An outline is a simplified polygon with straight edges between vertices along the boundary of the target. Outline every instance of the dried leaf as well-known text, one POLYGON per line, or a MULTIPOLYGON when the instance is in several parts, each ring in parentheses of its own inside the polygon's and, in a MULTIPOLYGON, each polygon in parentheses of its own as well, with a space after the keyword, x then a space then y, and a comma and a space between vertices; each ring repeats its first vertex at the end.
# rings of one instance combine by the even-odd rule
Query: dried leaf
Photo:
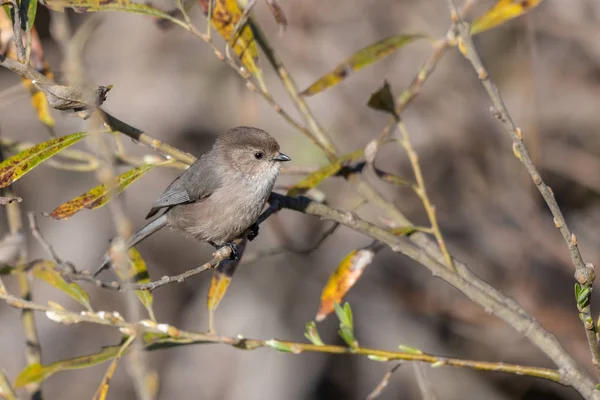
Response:
POLYGON ((100 352, 92 354, 59 361, 43 366, 40 364, 32 364, 26 367, 18 376, 15 383, 15 388, 21 388, 29 384, 42 382, 55 373, 60 371, 87 368, 110 360, 114 358, 118 355, 121 346, 112 346, 108 347, 104 347, 100 352))
POLYGON ((60 151, 76 143, 88 134, 84 132, 80 132, 60 137, 38 144, 11 157, 0 164, 0 189, 8 186, 20 178, 41 163, 54 155, 60 151))
POLYGON ((403 34, 384 39, 376 43, 359 50, 350 57, 340 64, 332 71, 321 77, 300 94, 304 96, 311 96, 327 89, 339 83, 352 73, 361 69, 391 54, 400 48, 418 39, 426 37, 420 34, 403 34))
POLYGON ((345 155, 339 158, 330 164, 310 174, 301 180, 288 190, 287 196, 296 196, 304 194, 307 191, 314 188, 327 178, 337 173, 341 170, 345 163, 357 161, 364 156, 364 149, 360 149, 345 155))
MULTIPOLYGON (((235 53, 240 59, 245 68, 254 76, 264 90, 266 87, 262 76, 262 72, 258 64, 258 51, 252 29, 247 22, 241 29, 234 44, 230 43, 235 53)), ((211 22, 221 37, 228 42, 234 39, 233 35, 237 24, 241 19, 243 12, 236 0, 214 0, 211 22)), ((208 13, 208 5, 209 0, 198 0, 206 16, 208 13)))
POLYGON ((400 118, 396 111, 395 99, 392 93, 391 88, 389 84, 386 79, 380 88, 376 92, 372 93, 367 104, 370 108, 388 113, 392 115, 397 120, 401 119, 400 118))
POLYGON ((155 167, 155 164, 146 164, 128 171, 115 178, 114 192, 111 192, 109 187, 104 184, 97 186, 89 191, 78 196, 67 202, 60 205, 51 212, 49 216, 55 219, 66 219, 84 209, 96 209, 106 205, 111 198, 110 196, 115 197, 143 175, 155 167))
POLYGON ((541 3, 542 0, 499 0, 492 8, 481 17, 475 19, 472 23, 470 32, 472 36, 495 27, 520 16, 528 12, 541 3))
POLYGON ((316 317, 316 321, 322 321, 328 315, 334 311, 336 303, 340 303, 346 294, 358 280, 367 266, 372 263, 375 253, 370 249, 359 249, 351 252, 344 258, 336 270, 330 277, 321 295, 321 304, 316 317))
POLYGON ((88 294, 76 283, 67 283, 63 278, 60 273, 55 270, 55 264, 53 261, 45 260, 36 263, 30 270, 33 276, 47 283, 66 294, 78 302, 91 311, 92 309, 89 300, 88 294))
MULTIPOLYGON (((146 264, 138 250, 132 247, 128 252, 130 261, 128 270, 124 271, 120 268, 115 268, 115 270, 120 279, 127 282, 142 284, 150 282, 150 279, 146 264)), ((152 308, 153 296, 151 292, 147 290, 137 290, 135 292, 137 297, 147 310, 149 315, 152 320, 156 320, 152 308)))

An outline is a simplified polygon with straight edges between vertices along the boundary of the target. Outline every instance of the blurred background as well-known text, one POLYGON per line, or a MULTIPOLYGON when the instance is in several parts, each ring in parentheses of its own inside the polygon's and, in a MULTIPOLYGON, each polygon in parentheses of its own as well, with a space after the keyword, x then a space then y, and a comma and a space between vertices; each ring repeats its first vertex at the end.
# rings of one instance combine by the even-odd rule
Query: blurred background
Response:
MULTIPOLYGON (((538 192, 512 152, 510 140, 489 110, 490 102, 470 65, 453 49, 446 54, 416 100, 402 114, 420 158, 430 196, 437 207, 441 227, 452 254, 493 285, 516 300, 546 327, 581 364, 593 373, 590 356, 573 297, 573 268, 566 248, 538 192)), ((544 177, 552 188, 588 262, 600 258, 600 2, 594 0, 546 1, 527 15, 476 37, 476 45, 544 177)), ((272 133, 297 166, 323 166, 327 161, 313 144, 290 126, 259 96, 248 91, 238 75, 216 58, 208 46, 182 29, 160 30, 149 17, 106 12, 84 48, 84 68, 93 84, 115 85, 103 107, 114 116, 196 156, 208 149, 217 134, 239 124, 258 126, 272 133)), ((346 297, 353 307, 357 336, 362 346, 385 349, 408 345, 433 354, 481 360, 555 367, 540 351, 503 323, 407 258, 384 249, 346 297)), ((149 365, 160 374, 160 399, 364 399, 392 365, 357 357, 317 354, 290 355, 264 349, 247 352, 221 345, 197 345, 149 353, 149 365)), ((281 0, 289 25, 282 35, 263 1, 254 8, 254 16, 302 90, 357 50, 393 34, 425 32, 441 38, 450 26, 446 1, 281 0)), ((369 239, 342 227, 311 255, 287 254, 263 258, 240 266, 215 316, 219 334, 304 341, 304 325, 315 318, 321 292, 330 274, 349 251, 370 244, 369 239)), ((387 78, 397 95, 406 88, 432 51, 426 41, 418 42, 351 76, 341 84, 307 101, 342 153, 364 147, 389 122, 386 116, 365 107, 370 94, 387 78)), ((405 363, 395 373, 380 399, 421 399, 419 384, 427 386, 438 399, 576 399, 577 392, 539 379, 445 367, 433 368, 405 363)), ((63 222, 40 217, 40 228, 60 256, 81 268, 95 269, 115 232, 108 208, 82 212, 63 222)), ((98 184, 94 173, 69 172, 41 166, 13 186, 25 211, 46 212, 98 184)), ((169 285, 153 293, 157 320, 191 331, 207 330, 206 301, 210 272, 181 283, 169 285)), ((120 333, 109 327, 57 324, 37 314, 44 364, 97 351, 103 346, 119 343, 120 333)), ((183 272, 210 259, 211 247, 164 230, 138 246, 154 279, 183 272)), ((39 143, 49 136, 37 118, 16 74, 0 69, 0 91, 0 111, 0 135, 17 140, 39 143)), ((275 247, 308 248, 331 223, 284 210, 261 227, 261 235, 246 248, 246 255, 275 247)), ((57 374, 42 384, 46 399, 87 399, 93 396, 108 364, 57 374)), ((121 198, 134 229, 140 227, 154 199, 179 172, 157 168, 132 185, 121 198)), ((19 311, 0 304, 0 365, 13 380, 26 364, 19 311)), ((419 225, 429 224, 421 203, 410 190, 389 186, 369 176, 393 203, 419 225)), ((331 178, 320 187, 333 207, 350 210, 361 198, 343 179, 331 178)), ((40 7, 36 23, 50 66, 61 76, 61 52, 48 32, 52 13, 40 7)), ((379 151, 378 168, 412 179, 406 155, 391 144, 379 151)), ((86 286, 95 309, 125 312, 125 295, 86 286)), ((136 395, 123 361, 110 385, 110 399, 131 399, 136 395)), ((268 87, 281 106, 297 116, 283 88, 263 57, 261 63, 268 87)), ((40 304, 52 299, 75 310, 79 306, 44 283, 35 282, 33 299, 40 304)), ((55 113, 59 135, 85 130, 85 124, 74 115, 55 113)), ((335 316, 317 325, 325 343, 340 344, 335 316)), ((357 210, 362 218, 381 223, 379 212, 368 205, 357 210)), ((46 257, 37 242, 29 240, 29 258, 46 257)), ((480 15, 495 2, 481 0, 470 15, 480 15)), ((68 13, 74 29, 91 16, 68 13)), ((151 151, 126 140, 129 152, 142 155, 151 151)), ((204 27, 205 21, 197 5, 190 14, 198 26, 204 27)), ((293 184, 299 177, 281 176, 280 187, 293 184)), ((14 280, 5 279, 10 291, 18 291, 14 280)), ((172 5, 165 2, 155 4, 167 10, 172 5)))

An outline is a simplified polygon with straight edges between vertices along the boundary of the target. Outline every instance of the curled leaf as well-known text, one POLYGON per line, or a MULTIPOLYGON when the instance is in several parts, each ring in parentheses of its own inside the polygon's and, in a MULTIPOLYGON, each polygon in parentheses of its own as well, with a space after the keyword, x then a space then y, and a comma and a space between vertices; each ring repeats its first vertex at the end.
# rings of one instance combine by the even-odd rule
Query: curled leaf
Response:
POLYGON ((100 352, 88 355, 68 359, 55 362, 44 366, 38 363, 29 365, 20 373, 15 382, 15 388, 21 388, 29 384, 42 382, 55 373, 60 371, 87 368, 110 360, 114 358, 118 355, 121 346, 112 346, 108 347, 104 347, 100 352))
POLYGON ((13 183, 38 165, 62 150, 76 143, 88 134, 84 132, 80 132, 60 137, 38 144, 11 157, 0 164, 0 188, 6 187, 13 183))
POLYGON ((109 186, 104 184, 97 186, 89 191, 78 196, 67 202, 60 205, 51 212, 49 216, 55 219, 66 219, 83 209, 97 209, 107 204, 111 197, 119 194, 130 185, 156 166, 153 164, 146 164, 128 171, 116 177, 114 189, 111 193, 109 186))
POLYGON ((381 87, 372 93, 367 104, 370 108, 390 114, 397 120, 401 119, 400 118, 396 110, 396 106, 394 97, 391 90, 391 86, 389 84, 386 79, 381 87))
POLYGON ((364 156, 364 149, 360 149, 345 155, 339 158, 330 164, 310 174, 301 180, 288 190, 287 196, 297 196, 303 194, 319 185, 325 179, 338 173, 343 167, 345 163, 357 161, 364 156))
POLYGON ((340 322, 338 334, 351 348, 355 349, 359 347, 358 341, 356 339, 354 335, 353 326, 353 318, 351 309, 349 303, 345 303, 342 307, 338 302, 334 302, 334 306, 336 314, 340 322))
POLYGON ((400 48, 418 39, 426 37, 421 34, 403 34, 386 38, 371 45, 361 49, 343 62, 338 65, 334 70, 321 77, 300 94, 304 96, 310 96, 323 91, 339 83, 352 73, 361 69, 391 54, 400 48))
POLYGON ((372 263, 375 253, 370 249, 362 249, 358 250, 354 250, 347 255, 342 261, 336 270, 330 277, 321 295, 321 304, 316 317, 317 322, 325 319, 327 315, 333 312, 335 308, 335 304, 340 303, 346 294, 358 280, 367 266, 372 263))
POLYGON ((92 310, 89 300, 89 295, 75 282, 67 283, 58 271, 56 271, 54 261, 44 260, 34 264, 30 271, 33 276, 47 283, 66 294, 81 304, 89 310, 92 310))
POLYGON ((474 20, 472 23, 470 31, 471 35, 475 35, 484 31, 491 29, 508 21, 518 17, 528 12, 535 7, 540 4, 542 0, 499 0, 493 7, 482 16, 474 20))

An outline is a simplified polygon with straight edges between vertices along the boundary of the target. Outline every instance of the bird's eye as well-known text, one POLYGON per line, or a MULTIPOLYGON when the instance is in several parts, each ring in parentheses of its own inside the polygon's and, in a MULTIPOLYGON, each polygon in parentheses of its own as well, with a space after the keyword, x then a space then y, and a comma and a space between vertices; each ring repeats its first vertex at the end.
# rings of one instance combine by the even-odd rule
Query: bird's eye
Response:
POLYGON ((258 160, 262 159, 264 155, 262 152, 256 152, 255 154, 254 152, 254 157, 258 160))

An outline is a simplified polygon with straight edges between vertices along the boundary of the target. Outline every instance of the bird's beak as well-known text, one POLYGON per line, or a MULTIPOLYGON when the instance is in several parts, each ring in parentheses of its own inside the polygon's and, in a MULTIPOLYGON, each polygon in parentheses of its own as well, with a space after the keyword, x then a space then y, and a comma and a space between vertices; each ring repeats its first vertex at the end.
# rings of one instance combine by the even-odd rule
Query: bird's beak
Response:
POLYGON ((291 161, 291 158, 286 155, 282 153, 280 153, 272 159, 275 161, 284 162, 291 161))

